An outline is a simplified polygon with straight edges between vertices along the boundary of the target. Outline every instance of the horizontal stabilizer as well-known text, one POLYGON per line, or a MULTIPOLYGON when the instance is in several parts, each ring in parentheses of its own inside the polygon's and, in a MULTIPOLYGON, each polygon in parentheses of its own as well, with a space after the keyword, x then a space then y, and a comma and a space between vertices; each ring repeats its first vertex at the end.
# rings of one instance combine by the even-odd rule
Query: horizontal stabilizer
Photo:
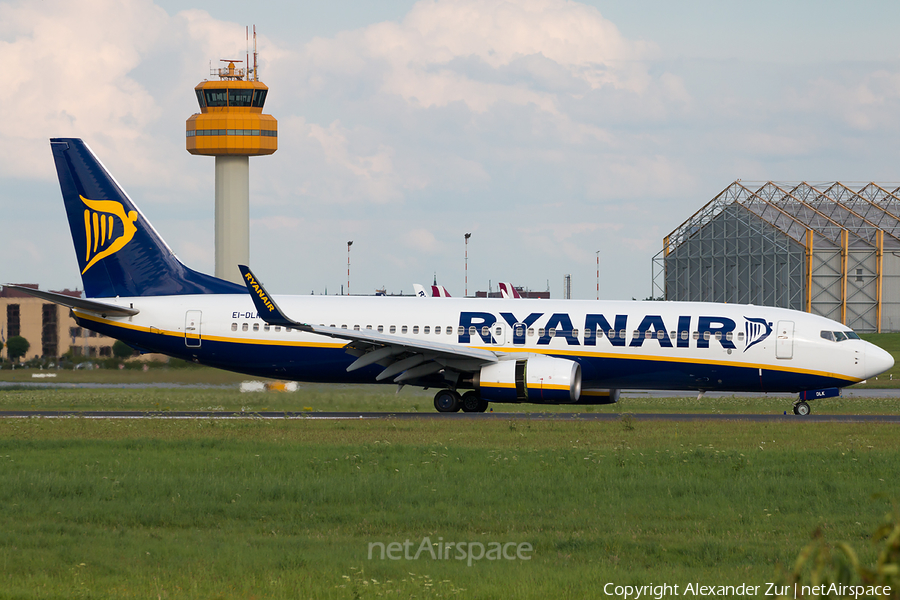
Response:
POLYGON ((139 310, 133 308, 114 305, 92 300, 84 299, 56 293, 42 291, 27 287, 10 284, 5 286, 44 300, 57 304, 71 308, 98 314, 105 317, 110 316, 118 317, 125 316, 132 316, 138 314, 139 310))

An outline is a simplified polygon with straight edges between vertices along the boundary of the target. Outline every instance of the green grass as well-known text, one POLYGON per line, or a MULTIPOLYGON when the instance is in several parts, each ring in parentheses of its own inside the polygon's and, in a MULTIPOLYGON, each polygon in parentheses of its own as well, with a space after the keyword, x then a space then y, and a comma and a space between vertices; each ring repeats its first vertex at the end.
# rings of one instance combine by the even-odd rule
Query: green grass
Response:
POLYGON ((765 583, 777 576, 778 565, 788 566, 818 528, 831 540, 851 541, 865 563, 875 559, 868 537, 900 493, 900 438, 892 425, 613 422, 609 423, 397 421, 102 421, 77 419, 0 419, 0 597, 309 598, 397 597, 594 598, 605 583, 765 583), (457 542, 528 542, 535 548, 529 561, 478 561, 470 567, 458 560, 368 560, 368 544, 412 541, 417 546, 424 537, 457 542))

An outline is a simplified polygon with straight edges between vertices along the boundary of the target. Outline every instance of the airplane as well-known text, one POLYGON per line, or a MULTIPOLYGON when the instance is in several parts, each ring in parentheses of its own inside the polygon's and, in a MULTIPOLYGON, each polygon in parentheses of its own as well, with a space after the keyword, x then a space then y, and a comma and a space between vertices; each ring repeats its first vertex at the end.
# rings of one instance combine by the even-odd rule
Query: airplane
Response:
POLYGON ((417 297, 451 297, 450 294, 444 286, 435 284, 430 286, 430 296, 422 284, 415 283, 417 284, 413 284, 415 296, 417 297))
POLYGON ((161 353, 202 364, 252 375, 307 382, 391 383, 437 389, 433 403, 438 412, 484 412, 490 403, 601 404, 617 402, 622 389, 754 392, 797 392, 794 414, 810 414, 809 400, 839 395, 840 388, 866 380, 893 367, 891 354, 863 340, 847 326, 823 317, 793 310, 750 305, 686 302, 446 298, 439 302, 421 302, 416 297, 272 296, 247 266, 239 266, 244 286, 194 271, 181 262, 82 139, 54 138, 50 143, 84 287, 84 299, 18 287, 22 291, 71 308, 79 325, 123 341, 140 351, 161 353))
POLYGON ((500 289, 501 293, 501 297, 505 299, 510 298, 521 298, 521 297, 517 289, 510 283, 504 282, 500 282, 498 285, 500 289))

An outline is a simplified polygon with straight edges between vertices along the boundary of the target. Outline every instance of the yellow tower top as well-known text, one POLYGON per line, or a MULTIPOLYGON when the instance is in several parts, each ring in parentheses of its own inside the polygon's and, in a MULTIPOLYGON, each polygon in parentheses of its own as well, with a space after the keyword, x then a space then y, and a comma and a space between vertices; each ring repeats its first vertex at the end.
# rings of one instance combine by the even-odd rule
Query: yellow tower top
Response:
POLYGON ((257 54, 254 46, 253 60, 254 68, 242 69, 235 66, 241 60, 225 60, 227 67, 211 71, 211 75, 218 75, 219 81, 203 81, 194 88, 201 111, 186 120, 186 148, 191 154, 215 156, 224 155, 268 155, 277 151, 277 121, 273 116, 262 113, 268 90, 267 86, 258 81, 256 64, 257 54))

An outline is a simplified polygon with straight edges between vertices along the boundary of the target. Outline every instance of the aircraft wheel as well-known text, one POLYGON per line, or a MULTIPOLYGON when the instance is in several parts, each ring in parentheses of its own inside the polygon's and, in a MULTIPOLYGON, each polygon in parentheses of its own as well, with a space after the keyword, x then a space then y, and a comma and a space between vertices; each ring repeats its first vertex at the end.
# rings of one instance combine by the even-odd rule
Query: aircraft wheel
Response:
POLYGON ((465 412, 484 412, 487 407, 487 402, 482 400, 475 391, 469 391, 462 396, 461 403, 462 410, 465 412))
POLYGON ((438 412, 450 413, 459 411, 462 403, 459 394, 453 390, 445 389, 437 392, 434 398, 434 406, 438 412))
POLYGON ((803 416, 809 415, 811 411, 810 407, 807 402, 801 401, 794 404, 793 408, 794 414, 798 415, 803 416))

